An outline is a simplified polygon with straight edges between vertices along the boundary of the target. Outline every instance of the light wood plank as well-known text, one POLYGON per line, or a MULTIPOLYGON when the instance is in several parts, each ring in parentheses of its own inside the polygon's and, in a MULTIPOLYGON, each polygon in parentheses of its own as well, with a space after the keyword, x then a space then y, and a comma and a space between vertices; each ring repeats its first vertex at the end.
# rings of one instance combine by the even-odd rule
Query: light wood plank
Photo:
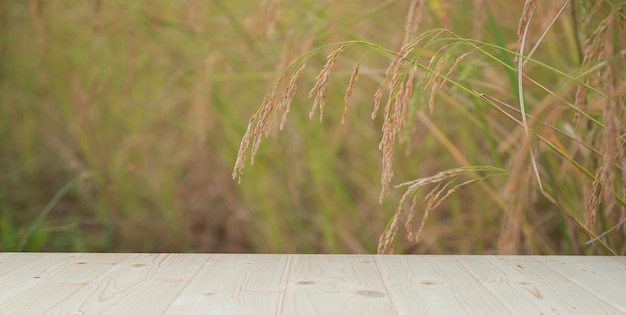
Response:
POLYGON ((10 260, 3 262, 0 272, 0 283, 4 286, 11 286, 7 289, 3 289, 0 295, 0 310, 6 314, 16 313, 27 314, 39 314, 49 310, 67 297, 76 292, 100 274, 111 268, 116 261, 120 260, 124 256, 114 255, 108 255, 109 259, 97 258, 93 260, 97 263, 84 263, 94 256, 89 254, 45 254, 17 254, 10 260))
POLYGON ((620 262, 624 264, 626 264, 626 256, 619 256, 617 257, 611 257, 611 258, 620 262))
POLYGON ((544 299, 534 283, 534 279, 524 275, 517 270, 515 270, 522 265, 501 264, 493 259, 497 259, 491 256, 465 256, 459 259, 459 260, 480 283, 488 291, 495 297, 507 308, 507 312, 511 314, 547 314, 554 313, 555 309, 548 303, 544 299))
POLYGON ((51 255, 50 253, 12 253, 0 252, 0 281, 7 273, 11 273, 10 271, 17 267, 21 267, 27 264, 36 262, 46 256, 51 255))
POLYGON ((166 314, 278 314, 282 304, 282 299, 284 295, 290 258, 286 255, 255 255, 245 254, 239 255, 233 254, 231 255, 214 255, 210 256, 191 281, 167 309, 166 314))
POLYGON ((372 256, 364 255, 296 255, 291 257, 291 263, 287 291, 285 296, 283 314, 322 314, 326 315, 339 314, 395 314, 391 301, 381 277, 375 261, 372 256))
POLYGON ((474 278, 468 272, 455 256, 378 256, 376 258, 394 305, 400 314, 507 314, 508 310, 500 303, 474 278))
POLYGON ((0 253, 0 314, 241 314, 440 314, 444 313, 491 314, 626 314, 626 259, 622 257, 538 256, 388 256, 352 255, 153 254, 0 253))
POLYGON ((129 254, 121 261, 60 303, 54 308, 50 310, 50 314, 158 314, 163 312, 167 307, 183 289, 202 265, 206 259, 199 255, 167 254, 129 254))
POLYGON ((618 310, 620 314, 626 314, 626 265, 615 259, 601 259, 591 256, 551 256, 543 257, 539 256, 535 258, 545 264, 571 281, 586 289, 589 295, 596 299, 602 300, 613 307, 618 310))
POLYGON ((494 294, 499 290, 499 298, 504 303, 510 303, 521 297, 545 313, 572 314, 622 314, 617 310, 598 298, 593 296, 586 290, 533 257, 529 256, 511 256, 501 257, 477 257, 467 258, 463 260, 470 270, 488 286, 494 294), (494 280, 508 283, 494 288, 494 280), (511 286, 517 290, 505 290, 506 285, 511 286))

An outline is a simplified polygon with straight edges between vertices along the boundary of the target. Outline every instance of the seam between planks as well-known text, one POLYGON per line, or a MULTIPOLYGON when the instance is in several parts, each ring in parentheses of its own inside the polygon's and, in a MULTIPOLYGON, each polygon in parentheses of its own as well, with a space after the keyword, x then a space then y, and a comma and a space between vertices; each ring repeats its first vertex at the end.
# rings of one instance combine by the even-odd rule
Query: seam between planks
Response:
POLYGON ((626 257, 624 256, 610 256, 611 259, 623 264, 626 265, 626 257))
POLYGON ((283 274, 284 282, 284 288, 282 296, 281 294, 281 299, 280 306, 278 310, 278 314, 283 314, 285 308, 286 298, 289 283, 291 275, 291 267, 293 260, 293 254, 289 254, 288 256, 287 254, 287 262, 285 266, 283 274))
POLYGON ((385 278, 384 277, 379 265, 381 262, 378 258, 379 255, 369 255, 372 260, 375 264, 376 268, 376 271, 382 281, 384 289, 386 294, 389 299, 393 312, 393 314, 398 314, 398 309, 397 311, 396 303, 394 298, 390 293, 388 288, 388 284, 385 278))
MULTIPOLYGON (((204 258, 203 262, 198 269, 194 271, 194 272, 184 286, 180 286, 182 287, 176 293, 170 303, 165 306, 162 311, 161 314, 166 314, 168 310, 177 299, 180 295, 192 282, 196 277, 201 270, 206 266, 210 258, 211 258, 215 255, 213 254, 198 254, 204 258)), ((172 256, 173 253, 168 254, 172 256)), ((185 254, 180 254, 183 255, 185 254)))

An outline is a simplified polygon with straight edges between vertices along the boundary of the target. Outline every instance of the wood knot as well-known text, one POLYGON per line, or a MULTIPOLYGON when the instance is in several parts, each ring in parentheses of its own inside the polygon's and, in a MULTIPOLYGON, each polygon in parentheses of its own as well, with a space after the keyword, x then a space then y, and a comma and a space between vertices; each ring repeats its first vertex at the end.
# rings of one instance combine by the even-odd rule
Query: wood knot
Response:
POLYGON ((441 282, 434 280, 423 280, 416 282, 423 287, 428 288, 432 288, 437 287, 441 285, 441 282))
POLYGON ((357 294, 367 297, 373 297, 377 298, 379 297, 383 297, 386 295, 383 293, 378 291, 364 290, 359 290, 358 289, 357 294))

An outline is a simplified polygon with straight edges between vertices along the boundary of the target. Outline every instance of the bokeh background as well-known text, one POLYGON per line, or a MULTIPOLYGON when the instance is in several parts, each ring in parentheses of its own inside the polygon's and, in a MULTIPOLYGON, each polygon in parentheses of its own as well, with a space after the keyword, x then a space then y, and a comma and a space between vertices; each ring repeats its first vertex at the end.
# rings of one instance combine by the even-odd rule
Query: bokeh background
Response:
MULTIPOLYGON (((355 48, 341 55, 328 83, 325 121, 308 120, 311 102, 306 96, 332 47, 312 56, 299 82, 300 87, 284 130, 264 139, 253 166, 246 168, 240 185, 231 178, 240 142, 249 120, 282 71, 299 55, 316 47, 343 40, 364 40, 395 51, 401 46, 409 1, 354 0, 350 1, 99 0, 85 1, 47 0, 0 0, 0 249, 7 251, 94 251, 322 253, 374 253, 381 234, 394 212, 403 190, 395 187, 379 204, 381 161, 381 118, 370 119, 373 97, 393 56, 368 52, 368 47, 355 48), (341 125, 344 93, 354 65, 366 53, 347 122, 341 125)), ((533 192, 532 178, 526 168, 522 173, 490 179, 482 186, 474 185, 452 196, 430 217, 419 245, 405 240, 402 231, 395 251, 399 253, 497 253, 505 217, 517 216, 525 236, 512 253, 596 253, 598 248, 584 246, 585 236, 562 211, 533 192), (512 209, 523 205, 524 211, 508 212, 488 192, 500 192, 512 175, 522 177, 519 197, 510 199, 512 209)), ((424 104, 415 104, 415 120, 396 152, 393 185, 466 164, 492 165, 509 169, 515 156, 528 152, 514 147, 524 141, 520 126, 454 88, 440 92, 436 109, 430 115, 424 104)), ((430 1, 426 1, 419 31, 444 27, 463 37, 481 40, 514 50, 523 1, 430 1)), ((477 56, 461 65, 453 78, 472 88, 489 90, 492 96, 516 105, 510 73, 493 59, 477 56)), ((584 220, 586 199, 593 180, 567 168, 559 155, 544 154, 540 161, 543 167, 557 169, 545 185, 554 188, 571 214, 584 220)), ((572 16, 563 15, 545 40, 537 57, 566 72, 581 65, 572 16)), ((536 40, 563 2, 550 1, 542 5, 530 31, 536 40)), ((554 89, 570 98, 576 83, 535 67, 537 80, 563 83, 554 89)), ((575 157, 593 172, 599 158, 583 151, 575 157)), ((529 99, 537 105, 547 98, 546 92, 531 86, 529 99)), ((569 121, 573 112, 556 105, 554 111, 569 121)), ((424 52, 424 64, 438 52, 435 48, 424 52)), ((599 133, 593 130, 584 140, 592 143, 599 133)), ((605 227, 610 227, 618 210, 613 210, 605 227)))

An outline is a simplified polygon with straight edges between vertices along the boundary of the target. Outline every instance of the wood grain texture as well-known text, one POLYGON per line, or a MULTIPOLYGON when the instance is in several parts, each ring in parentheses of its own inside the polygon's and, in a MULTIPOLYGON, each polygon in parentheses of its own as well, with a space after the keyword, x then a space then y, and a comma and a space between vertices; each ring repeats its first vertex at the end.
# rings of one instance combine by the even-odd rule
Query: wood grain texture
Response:
POLYGON ((68 297, 84 288, 101 274, 115 265, 124 256, 116 255, 110 255, 106 257, 99 256, 91 263, 85 263, 94 256, 87 254, 16 254, 14 259, 2 260, 0 266, 0 287, 5 287, 0 294, 0 313, 7 314, 38 314, 48 311, 68 297))
POLYGON ((456 257, 452 256, 380 256, 376 258, 390 293, 393 299, 394 304, 401 314, 465 314, 469 313, 482 314, 506 314, 507 310, 497 299, 484 289, 478 281, 470 275, 456 257))
POLYGON ((284 305, 284 313, 292 314, 395 314, 391 301, 375 261, 372 256, 355 255, 299 255, 292 258, 284 305))
POLYGON ((468 269, 483 285, 490 293, 497 297, 500 302, 507 306, 510 313, 527 314, 531 313, 556 314, 620 314, 617 310, 598 298, 590 298, 589 292, 558 272, 543 264, 533 257, 528 256, 514 257, 492 257, 470 256, 461 260, 468 269))
POLYGON ((189 283, 168 308, 166 313, 173 314, 278 314, 281 309, 287 279, 290 256, 286 255, 214 255, 208 256, 204 264, 189 283))
POLYGON ((182 290, 201 266, 204 260, 195 259, 193 255, 169 254, 140 254, 136 255, 129 255, 92 281, 88 283, 80 290, 69 295, 63 303, 59 303, 49 312, 53 314, 157 314, 162 313, 182 290))
POLYGON ((624 268, 626 264, 614 259, 598 259, 592 256, 584 257, 571 257, 565 256, 551 257, 536 257, 537 260, 559 273, 565 278, 579 286, 587 292, 588 296, 606 303, 616 310, 607 309, 605 313, 626 314, 626 272, 624 268))
POLYGON ((362 255, 269 255, 237 254, 121 254, 57 253, 0 253, 0 314, 626 314, 626 258, 618 257, 542 256, 384 256, 362 255))

